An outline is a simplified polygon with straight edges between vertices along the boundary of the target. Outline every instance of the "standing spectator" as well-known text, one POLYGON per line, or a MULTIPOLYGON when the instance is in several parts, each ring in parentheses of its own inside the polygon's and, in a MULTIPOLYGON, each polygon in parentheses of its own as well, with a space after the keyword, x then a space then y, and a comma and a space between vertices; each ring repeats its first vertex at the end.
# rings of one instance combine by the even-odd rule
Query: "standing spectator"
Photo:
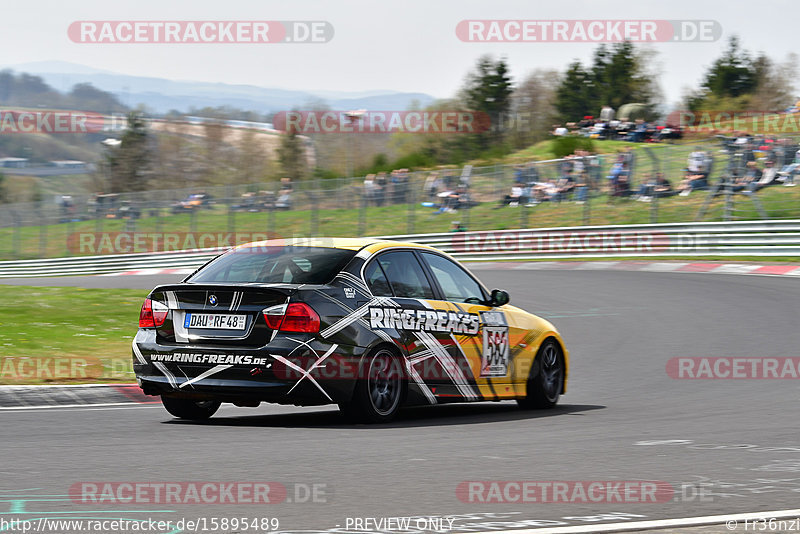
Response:
POLYGON ((375 203, 375 191, 376 185, 375 180, 376 174, 368 174, 365 178, 363 184, 363 189, 365 201, 367 206, 375 203))
POLYGON ((375 205, 378 206, 382 206, 384 202, 386 193, 387 185, 387 178, 385 172, 381 172, 377 174, 375 180, 374 193, 375 205))

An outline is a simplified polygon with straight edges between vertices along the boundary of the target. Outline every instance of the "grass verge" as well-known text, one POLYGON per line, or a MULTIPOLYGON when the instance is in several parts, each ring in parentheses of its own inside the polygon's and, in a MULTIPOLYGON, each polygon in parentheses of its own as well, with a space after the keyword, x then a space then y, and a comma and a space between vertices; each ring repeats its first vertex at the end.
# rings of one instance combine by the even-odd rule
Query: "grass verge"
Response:
POLYGON ((2 286, 4 302, 0 309, 0 384, 28 384, 106 382, 129 382, 133 380, 131 364, 131 341, 138 328, 138 314, 147 290, 93 289, 58 287, 2 286))

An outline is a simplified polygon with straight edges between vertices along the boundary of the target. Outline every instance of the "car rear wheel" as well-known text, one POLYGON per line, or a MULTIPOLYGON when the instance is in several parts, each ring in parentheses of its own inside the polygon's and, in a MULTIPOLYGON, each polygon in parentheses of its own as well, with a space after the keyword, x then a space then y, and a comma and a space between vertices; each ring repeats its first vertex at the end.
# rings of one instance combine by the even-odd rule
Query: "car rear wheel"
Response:
POLYGON ((221 403, 217 401, 200 401, 163 396, 160 398, 166 410, 172 415, 178 418, 193 420, 204 420, 210 418, 219 408, 221 403))
POLYGON ((552 408, 557 404, 563 387, 565 371, 563 353, 558 343, 552 339, 547 339, 540 348, 533 363, 527 386, 527 396, 517 401, 520 406, 525 409, 535 409, 552 408))
POLYGON ((380 423, 387 422, 393 419, 398 411, 402 402, 404 391, 404 376, 402 360, 395 352, 387 348, 381 348, 367 356, 364 374, 356 384, 353 397, 350 403, 340 405, 341 410, 345 416, 354 421, 368 423, 380 423))

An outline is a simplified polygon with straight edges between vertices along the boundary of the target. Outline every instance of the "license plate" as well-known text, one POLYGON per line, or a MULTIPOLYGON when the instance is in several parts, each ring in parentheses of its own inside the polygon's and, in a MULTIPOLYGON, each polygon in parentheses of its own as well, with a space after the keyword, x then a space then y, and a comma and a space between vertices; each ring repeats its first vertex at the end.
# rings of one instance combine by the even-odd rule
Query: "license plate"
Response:
POLYGON ((237 330, 244 330, 246 325, 246 315, 218 314, 194 313, 186 313, 184 324, 185 328, 208 329, 237 330))

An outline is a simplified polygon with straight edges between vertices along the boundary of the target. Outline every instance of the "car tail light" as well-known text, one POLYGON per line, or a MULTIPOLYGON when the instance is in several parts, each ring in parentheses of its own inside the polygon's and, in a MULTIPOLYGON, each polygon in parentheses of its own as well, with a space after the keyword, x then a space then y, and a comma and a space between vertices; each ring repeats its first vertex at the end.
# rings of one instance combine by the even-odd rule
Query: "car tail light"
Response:
POLYGON ((304 303, 290 303, 271 307, 263 310, 263 314, 268 327, 273 330, 279 330, 285 332, 293 332, 314 333, 319 331, 320 325, 320 320, 319 316, 311 307, 304 303))
POLYGON ((139 328, 151 328, 155 327, 152 309, 152 303, 151 299, 147 298, 143 302, 140 312, 139 323, 139 328))
POLYGON ((166 319, 169 310, 167 306, 158 301, 154 301, 147 297, 144 301, 140 312, 139 323, 139 328, 148 328, 159 327, 163 325, 166 319))

